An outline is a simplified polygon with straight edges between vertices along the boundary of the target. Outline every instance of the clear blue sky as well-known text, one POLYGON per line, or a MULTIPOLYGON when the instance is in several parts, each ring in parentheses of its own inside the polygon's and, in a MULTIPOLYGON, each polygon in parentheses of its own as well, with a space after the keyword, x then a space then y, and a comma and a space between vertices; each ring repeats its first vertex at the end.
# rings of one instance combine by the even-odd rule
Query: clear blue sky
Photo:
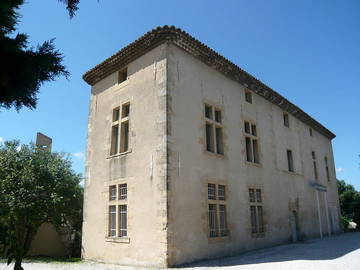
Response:
POLYGON ((296 104, 336 134, 333 144, 338 178, 344 179, 360 190, 360 101, 360 1, 355 0, 333 1, 329 0, 317 1, 290 1, 192 0, 141 1, 131 0, 82 0, 79 10, 71 21, 64 6, 56 0, 39 1, 28 0, 20 11, 22 18, 19 27, 20 31, 29 34, 31 45, 36 46, 37 44, 55 37, 56 46, 65 55, 65 63, 71 73, 70 81, 62 78, 42 86, 37 110, 21 109, 18 114, 15 110, 0 110, 0 140, 19 139, 24 143, 35 140, 36 131, 39 131, 53 138, 53 150, 72 153, 76 172, 83 172, 85 151, 90 87, 81 78, 83 73, 154 27, 165 24, 180 27, 264 82, 296 104))

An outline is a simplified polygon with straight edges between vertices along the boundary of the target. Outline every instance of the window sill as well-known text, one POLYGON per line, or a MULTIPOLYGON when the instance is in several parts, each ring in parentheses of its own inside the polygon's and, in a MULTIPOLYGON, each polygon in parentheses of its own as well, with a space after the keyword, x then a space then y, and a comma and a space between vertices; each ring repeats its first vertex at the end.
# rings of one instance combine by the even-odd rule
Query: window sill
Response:
POLYGON ((105 238, 106 243, 107 242, 120 243, 130 243, 130 238, 128 237, 109 237, 109 236, 105 238))
POLYGON ((106 158, 109 159, 117 157, 126 155, 132 153, 132 149, 129 149, 129 150, 125 152, 119 153, 112 155, 110 155, 106 158))
POLYGON ((207 151, 209 150, 204 150, 204 153, 210 156, 216 157, 221 159, 225 159, 225 154, 220 154, 215 152, 207 151))
POLYGON ((301 174, 296 172, 292 172, 287 170, 280 170, 281 172, 289 174, 295 176, 304 176, 301 174))
POLYGON ((245 160, 245 164, 256 167, 261 168, 262 168, 262 164, 261 163, 257 163, 246 161, 245 160))
POLYGON ((129 83, 129 77, 128 79, 122 82, 117 84, 117 87, 120 89, 126 87, 129 83))
POLYGON ((210 237, 208 235, 208 243, 211 244, 222 243, 231 241, 231 239, 230 235, 226 236, 212 237, 210 237))
POLYGON ((251 234, 252 238, 265 238, 265 232, 263 233, 253 233, 251 234))

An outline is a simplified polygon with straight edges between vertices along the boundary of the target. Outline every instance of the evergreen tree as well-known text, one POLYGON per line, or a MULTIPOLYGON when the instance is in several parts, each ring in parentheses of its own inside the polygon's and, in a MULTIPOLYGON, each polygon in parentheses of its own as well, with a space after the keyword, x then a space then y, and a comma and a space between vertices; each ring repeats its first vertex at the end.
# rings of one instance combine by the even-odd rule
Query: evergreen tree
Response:
MULTIPOLYGON (((46 41, 35 49, 28 47, 28 38, 27 34, 21 33, 16 33, 16 27, 20 17, 18 11, 20 6, 24 4, 24 0, 1 0, 0 3, 0 107, 8 109, 13 106, 18 110, 24 106, 32 109, 36 108, 37 100, 37 95, 42 84, 48 81, 52 81, 61 76, 68 78, 69 73, 63 63, 63 55, 54 47, 54 39, 46 41)), ((70 16, 73 17, 78 7, 80 0, 58 0, 65 4, 70 16)))

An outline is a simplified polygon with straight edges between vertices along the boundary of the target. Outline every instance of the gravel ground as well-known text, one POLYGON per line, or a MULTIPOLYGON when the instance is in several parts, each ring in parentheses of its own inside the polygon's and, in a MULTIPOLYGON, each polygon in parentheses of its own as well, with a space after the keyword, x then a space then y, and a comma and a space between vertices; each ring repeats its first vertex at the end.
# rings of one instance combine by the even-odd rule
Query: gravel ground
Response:
MULTIPOLYGON (((319 240, 320 239, 312 240, 303 243, 286 245, 250 252, 242 255, 216 260, 203 261, 180 268, 182 270, 222 269, 257 270, 325 270, 329 269, 334 270, 360 270, 360 232, 356 233, 349 233, 319 240)), ((142 270, 146 268, 143 268, 84 262, 78 263, 24 263, 23 265, 25 270, 142 270)), ((13 269, 13 265, 7 266, 3 263, 0 263, 0 270, 8 270, 13 269)))

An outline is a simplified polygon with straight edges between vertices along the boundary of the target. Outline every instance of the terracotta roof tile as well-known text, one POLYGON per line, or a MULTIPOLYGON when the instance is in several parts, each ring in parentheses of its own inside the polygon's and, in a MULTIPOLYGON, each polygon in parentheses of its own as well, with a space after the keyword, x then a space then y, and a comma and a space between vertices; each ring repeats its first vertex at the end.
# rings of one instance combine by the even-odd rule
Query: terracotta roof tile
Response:
POLYGON ((83 75, 83 78, 88 84, 93 85, 106 77, 112 73, 124 67, 137 58, 143 55, 158 46, 166 42, 174 44, 231 79, 236 81, 245 87, 251 90, 289 113, 330 139, 332 139, 336 136, 330 131, 298 107, 269 87, 264 84, 259 80, 213 50, 184 31, 173 26, 158 27, 150 31, 101 63, 91 69, 83 75))

